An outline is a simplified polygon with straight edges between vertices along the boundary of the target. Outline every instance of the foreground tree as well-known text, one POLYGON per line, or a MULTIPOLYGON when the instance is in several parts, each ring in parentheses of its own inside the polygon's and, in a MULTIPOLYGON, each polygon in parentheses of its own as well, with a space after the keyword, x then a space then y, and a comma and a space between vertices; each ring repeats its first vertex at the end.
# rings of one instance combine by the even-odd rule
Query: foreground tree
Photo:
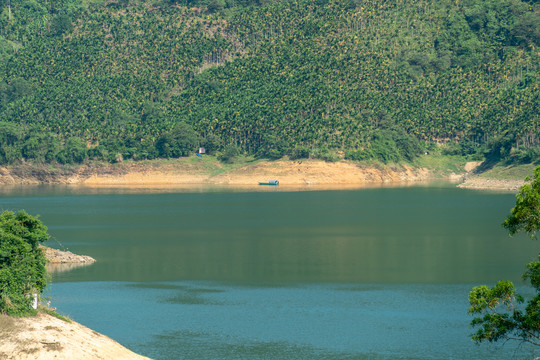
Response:
MULTIPOLYGON (((477 331, 472 335, 472 339, 478 342, 486 341, 493 342, 501 340, 515 340, 540 346, 540 254, 537 260, 526 265, 527 269, 522 278, 529 281, 531 285, 536 291, 536 295, 524 305, 525 299, 517 293, 513 283, 509 281, 499 281, 492 289, 486 285, 473 288, 469 295, 470 308, 469 314, 481 315, 474 318, 470 324, 474 327, 479 327, 477 331)), ((524 185, 516 196, 516 206, 512 209, 511 214, 502 224, 513 235, 523 230, 532 238, 536 238, 536 233, 540 228, 540 167, 536 167, 532 182, 524 185)))
POLYGON ((47 228, 38 218, 30 215, 23 210, 16 213, 6 211, 0 214, 0 313, 17 316, 30 315, 36 313, 31 305, 33 300, 33 294, 40 294, 45 288, 47 283, 46 258, 38 245, 48 239, 47 228))

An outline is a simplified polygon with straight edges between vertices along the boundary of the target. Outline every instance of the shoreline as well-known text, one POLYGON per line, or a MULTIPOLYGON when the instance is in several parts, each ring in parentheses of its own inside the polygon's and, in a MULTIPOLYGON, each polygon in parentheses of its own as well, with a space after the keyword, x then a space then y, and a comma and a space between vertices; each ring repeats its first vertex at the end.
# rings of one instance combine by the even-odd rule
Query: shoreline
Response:
POLYGON ((212 186, 235 187, 262 190, 258 184, 273 179, 279 180, 281 190, 326 190, 355 189, 368 187, 405 186, 436 181, 445 181, 455 183, 459 188, 516 191, 525 183, 521 180, 501 180, 472 176, 472 172, 480 163, 467 163, 459 174, 451 173, 445 176, 436 175, 436 170, 406 165, 385 166, 379 165, 368 166, 348 161, 330 162, 319 160, 296 160, 254 161, 241 164, 223 164, 212 158, 200 159, 191 157, 179 159, 156 161, 129 162, 118 164, 81 165, 72 167, 62 166, 55 168, 27 164, 10 168, 0 167, 0 185, 70 185, 94 189, 112 188, 148 190, 173 190, 212 186))
MULTIPOLYGON (((66 359, 81 360, 85 359, 122 360, 149 360, 150 358, 137 354, 123 346, 116 341, 81 324, 57 314, 46 306, 39 306, 37 315, 25 317, 16 317, 0 314, 0 358, 10 360, 43 360, 66 359)), ((50 266, 54 266, 52 272, 71 270, 73 267, 84 266, 94 263, 96 260, 88 256, 77 255, 67 251, 63 251, 40 245, 48 261, 47 270, 51 274, 50 266)))
POLYGON ((262 181, 278 178, 281 185, 325 185, 381 183, 425 180, 431 177, 429 170, 406 165, 378 167, 374 166, 365 167, 355 163, 343 161, 330 163, 320 160, 301 160, 253 161, 238 166, 226 164, 213 160, 198 160, 194 158, 185 158, 165 161, 139 162, 128 162, 119 164, 85 165, 74 167, 47 168, 33 165, 16 166, 11 168, 0 168, 0 184, 63 184, 93 186, 109 186, 114 185, 141 186, 193 185, 200 184, 223 185, 257 185, 262 181))

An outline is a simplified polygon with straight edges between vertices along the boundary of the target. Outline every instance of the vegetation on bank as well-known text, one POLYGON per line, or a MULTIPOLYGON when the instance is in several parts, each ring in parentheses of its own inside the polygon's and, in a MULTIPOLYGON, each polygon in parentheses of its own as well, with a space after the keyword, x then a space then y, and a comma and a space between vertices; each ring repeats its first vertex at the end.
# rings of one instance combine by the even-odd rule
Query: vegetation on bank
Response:
POLYGON ((110 162, 187 156, 202 146, 225 162, 244 154, 268 159, 309 157, 332 161, 343 159, 389 163, 415 160, 419 154, 436 152, 492 162, 533 163, 540 158, 539 94, 540 34, 540 13, 538 1, 502 0, 429 1, 323 0, 268 1, 261 0, 0 0, 0 165, 24 162, 78 164, 93 160, 110 162))
POLYGON ((37 314, 32 305, 34 294, 41 295, 47 284, 46 258, 38 245, 48 239, 47 228, 38 218, 30 215, 23 210, 16 212, 5 211, 0 214, 0 313, 18 316, 37 314))
POLYGON ((481 173, 477 174, 479 178, 485 178, 501 180, 522 180, 534 172, 535 168, 535 164, 512 164, 508 165, 502 164, 498 164, 494 166, 484 170, 481 168, 481 173))

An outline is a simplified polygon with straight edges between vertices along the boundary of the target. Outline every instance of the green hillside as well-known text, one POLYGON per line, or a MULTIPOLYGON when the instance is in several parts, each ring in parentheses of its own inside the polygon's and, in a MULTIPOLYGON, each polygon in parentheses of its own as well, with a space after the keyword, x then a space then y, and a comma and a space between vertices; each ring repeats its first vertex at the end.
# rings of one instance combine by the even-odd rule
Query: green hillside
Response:
POLYGON ((387 0, 299 0, 295 1, 243 0, 175 1, 97 0, 0 0, 0 165, 25 160, 39 162, 81 163, 90 159, 112 161, 185 156, 203 144, 210 152, 228 154, 243 152, 265 158, 314 157, 331 160, 344 156, 352 160, 411 161, 420 153, 442 149, 443 153, 516 162, 534 162, 540 159, 539 83, 540 9, 538 3, 515 0, 387 0))

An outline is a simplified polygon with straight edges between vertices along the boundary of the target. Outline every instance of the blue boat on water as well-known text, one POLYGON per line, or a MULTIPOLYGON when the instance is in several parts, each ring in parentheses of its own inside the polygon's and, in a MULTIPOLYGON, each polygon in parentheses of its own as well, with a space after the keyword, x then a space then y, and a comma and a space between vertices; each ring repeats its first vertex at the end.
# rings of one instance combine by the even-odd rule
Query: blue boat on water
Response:
POLYGON ((259 182, 259 185, 272 185, 276 186, 279 185, 279 181, 277 180, 270 180, 267 182, 259 182))

